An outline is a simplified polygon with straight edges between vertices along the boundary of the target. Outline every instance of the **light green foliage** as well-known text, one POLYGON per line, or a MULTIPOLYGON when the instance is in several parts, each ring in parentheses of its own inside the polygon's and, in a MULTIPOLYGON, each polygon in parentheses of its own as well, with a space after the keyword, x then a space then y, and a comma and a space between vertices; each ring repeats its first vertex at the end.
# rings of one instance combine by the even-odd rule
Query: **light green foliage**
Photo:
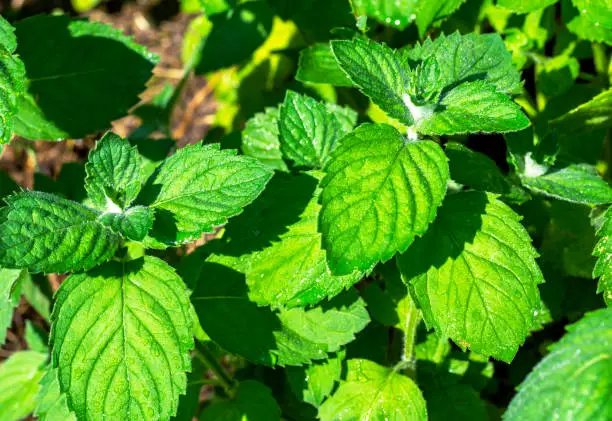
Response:
POLYGON ((82 205, 50 194, 39 192, 22 192, 6 198, 7 206, 0 215, 0 266, 14 268, 27 268, 30 272, 61 273, 91 268, 109 259, 117 249, 120 237, 97 221, 98 212, 82 205))
POLYGON ((345 356, 345 352, 340 352, 332 355, 327 360, 314 362, 310 365, 299 367, 286 367, 286 373, 287 379, 292 391, 299 399, 318 408, 323 402, 332 392, 335 386, 341 377, 342 371, 342 363, 345 356))
POLYGON ((342 381, 338 389, 319 409, 319 418, 323 421, 361 421, 385 419, 396 421, 427 421, 427 412, 425 402, 419 389, 412 379, 401 374, 396 370, 384 367, 367 360, 354 359, 348 361, 348 370, 346 380, 342 381))
POLYGON ((416 17, 414 13, 419 0, 353 0, 351 4, 354 11, 357 15, 366 15, 374 18, 380 22, 398 27, 399 29, 403 29, 409 25, 416 17))
POLYGON ((562 421, 608 421, 612 415, 612 378, 609 374, 612 370, 612 309, 608 308, 589 313, 583 319, 568 327, 565 336, 550 348, 550 353, 536 366, 519 387, 518 393, 511 402, 504 416, 504 421, 525 420, 545 420, 554 419, 562 421))
POLYGON ((439 104, 432 109, 424 108, 419 119, 414 111, 412 113, 415 118, 417 130, 422 133, 433 135, 443 135, 481 132, 485 133, 518 131, 529 126, 529 120, 522 112, 519 106, 503 93, 498 92, 493 84, 481 80, 479 81, 462 83, 441 96, 439 104))
POLYGON ((34 412, 40 421, 77 421, 75 414, 69 409, 66 396, 65 394, 61 393, 58 377, 58 369, 48 366, 44 375, 40 381, 40 391, 36 397, 36 407, 34 412))
POLYGON ((418 29, 419 35, 421 38, 426 34, 429 27, 438 25, 458 9, 466 0, 419 0, 417 9, 416 10, 416 22, 418 29))
POLYGON ((246 155, 256 158, 271 168, 282 171, 288 171, 287 166, 283 160, 280 147, 278 121, 279 113, 278 108, 270 107, 265 109, 265 113, 258 113, 246 122, 246 126, 242 133, 242 152, 246 155))
POLYGON ((47 358, 46 354, 33 351, 18 351, 13 354, 0 365, 0 421, 18 421, 26 417, 34 408, 36 404, 36 396, 40 387, 38 382, 43 375, 42 367, 43 368, 47 358))
POLYGON ((153 226, 154 218, 154 213, 152 209, 144 206, 137 206, 129 209, 124 212, 118 213, 110 212, 102 214, 99 218, 100 222, 111 229, 118 234, 127 239, 135 241, 142 241, 153 226))
POLYGON ((22 285, 21 292, 27 301, 45 321, 50 322, 51 304, 51 298, 52 292, 47 278, 43 276, 39 276, 35 281, 32 276, 28 275, 24 277, 22 285))
POLYGON ((266 307, 259 307, 248 298, 242 265, 249 264, 238 257, 214 255, 209 258, 202 268, 202 276, 194 290, 192 300, 202 326, 211 338, 226 350, 240 355, 255 363, 272 366, 277 365, 302 365, 314 360, 325 359, 329 353, 338 351, 340 347, 353 340, 355 334, 364 328, 370 320, 363 301, 359 297, 355 290, 348 291, 321 305, 307 310, 303 308, 281 309, 275 312, 266 307))
POLYGON ((295 224, 287 226, 287 232, 282 234, 272 245, 242 258, 249 260, 246 278, 249 289, 249 297, 255 302, 261 305, 295 307, 315 304, 326 298, 332 298, 360 280, 363 274, 358 270, 344 276, 333 276, 327 264, 326 253, 321 246, 321 235, 318 231, 318 222, 321 206, 318 202, 320 193, 318 188, 295 224))
POLYGON ((4 345, 6 338, 6 331, 11 325, 14 308, 19 304, 19 300, 22 283, 22 281, 25 276, 26 271, 15 269, 6 269, 0 268, 0 345, 4 345))
POLYGON ((16 26, 18 45, 17 52, 25 65, 29 82, 27 95, 20 100, 15 130, 18 134, 30 139, 58 140, 68 138, 79 138, 96 131, 108 129, 110 122, 127 115, 127 110, 138 102, 138 96, 144 89, 158 58, 117 30, 105 24, 79 19, 72 19, 65 15, 39 15, 19 22, 16 26))
POLYGON ((421 309, 427 326, 435 328, 442 337, 449 337, 460 346, 497 359, 510 362, 531 329, 535 327, 534 312, 539 306, 540 300, 537 285, 543 281, 542 275, 535 261, 536 253, 531 245, 529 236, 519 222, 520 217, 492 195, 479 192, 465 192, 448 196, 441 208, 437 218, 424 236, 416 241, 405 253, 398 257, 398 263, 404 280, 409 283, 412 293, 421 309))
MULTIPOLYGON (((571 2, 570 0, 563 0, 561 3, 562 17, 564 23, 570 31, 580 38, 596 42, 604 42, 612 46, 612 31, 603 24, 595 25, 595 22, 585 15, 588 7, 580 10, 574 6, 579 0, 571 2)), ((595 20, 605 19, 605 13, 598 16, 594 16, 595 20)), ((580 3, 586 3, 584 0, 580 3)))
POLYGON ((331 84, 337 86, 353 86, 352 82, 340 68, 331 50, 329 43, 317 43, 307 48, 301 50, 297 69, 296 79, 302 82, 319 83, 331 84))
POLYGON ((87 273, 70 276, 61 286, 56 295, 56 302, 52 317, 53 327, 51 337, 53 366, 57 368, 61 390, 67 395, 69 406, 76 414, 78 419, 97 420, 134 420, 167 419, 176 412, 179 394, 185 393, 186 381, 185 371, 190 369, 189 351, 193 345, 191 316, 187 292, 182 281, 166 263, 154 257, 146 257, 128 262, 111 262, 87 273), (95 395, 97 399, 87 399, 95 395))
POLYGON ((325 169, 326 175, 322 182, 320 230, 323 235, 323 247, 327 252, 328 263, 333 273, 339 275, 350 274, 354 269, 367 270, 380 261, 387 261, 398 251, 404 251, 417 235, 422 235, 432 220, 446 192, 446 184, 449 178, 448 166, 441 148, 433 142, 407 142, 395 128, 385 124, 364 124, 342 140, 342 144, 333 154, 325 169))
POLYGON ((497 4, 503 8, 519 13, 526 13, 535 11, 547 7, 552 4, 556 3, 559 0, 531 0, 527 1, 519 0, 497 0, 497 4))
POLYGON ((19 58, 13 54, 17 46, 17 41, 14 33, 14 28, 0 15, 0 154, 2 150, 2 144, 8 143, 12 137, 14 126, 13 118, 17 112, 18 97, 22 94, 24 89, 25 69, 23 64, 19 58))
POLYGON ((322 168, 337 145, 340 138, 353 129, 357 119, 357 113, 350 109, 340 107, 336 105, 317 101, 309 96, 298 94, 292 91, 288 91, 283 104, 281 106, 279 124, 281 147, 283 154, 297 165, 317 169, 322 168))
POLYGON ((603 30, 612 30, 612 2, 609 0, 572 0, 572 2, 582 16, 587 19, 596 27, 602 27, 603 30))
POLYGON ((608 208, 603 216, 603 222, 597 233, 599 240, 592 254, 598 258, 593 271, 593 277, 600 277, 598 287, 598 293, 603 293, 603 298, 608 306, 612 306, 612 238, 612 207, 608 208))
POLYGON ((521 180, 523 185, 534 192, 558 199, 576 203, 591 205, 599 205, 612 203, 612 189, 599 175, 595 168, 586 164, 572 165, 537 176, 522 175, 521 180))
POLYGON ((30 350, 36 351, 44 354, 48 354, 48 348, 47 344, 48 340, 48 334, 40 327, 27 320, 26 322, 25 339, 27 343, 30 350))
POLYGON ((558 131, 558 133, 565 137, 579 137, 596 130, 612 127, 612 89, 608 89, 594 97, 594 98, 563 115, 551 121, 551 126, 558 131))
POLYGON ((129 206, 139 193, 141 186, 141 169, 143 164, 136 148, 131 146, 128 141, 109 131, 97 144, 95 149, 90 152, 87 164, 85 166, 87 176, 85 185, 89 198, 96 208, 104 212, 111 208, 118 207, 124 209, 129 206))
POLYGON ((376 43, 367 39, 358 38, 353 40, 339 40, 331 41, 331 50, 340 67, 351 81, 355 85, 384 111, 401 122, 411 124, 413 120, 408 109, 405 105, 402 97, 409 85, 409 69, 408 64, 401 61, 392 49, 383 44, 376 43))
POLYGON ((236 215, 259 195, 272 175, 272 171, 253 158, 237 155, 235 150, 220 150, 218 144, 207 145, 198 144, 183 148, 164 162, 148 186, 148 191, 143 192, 146 203, 156 211, 156 222, 152 235, 164 243, 170 245, 180 244, 197 238, 204 232, 212 232, 215 226, 225 223, 229 217, 236 215))
POLYGON ((281 411, 270 390, 263 384, 254 380, 247 380, 240 383, 235 399, 228 401, 214 402, 201 413, 199 420, 202 421, 280 421, 281 411))

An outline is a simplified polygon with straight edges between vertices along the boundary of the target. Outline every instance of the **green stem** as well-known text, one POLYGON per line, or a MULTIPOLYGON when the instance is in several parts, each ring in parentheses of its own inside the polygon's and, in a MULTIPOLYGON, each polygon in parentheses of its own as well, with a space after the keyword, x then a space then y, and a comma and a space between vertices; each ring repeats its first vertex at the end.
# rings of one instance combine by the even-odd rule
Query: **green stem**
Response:
POLYGON ((402 362, 404 366, 404 370, 407 375, 413 378, 416 376, 416 361, 414 357, 414 349, 415 345, 417 328, 421 320, 420 314, 416 305, 411 298, 409 304, 406 314, 403 327, 404 337, 404 345, 402 355, 402 362))
POLYGON ((608 59, 606 52, 606 48, 601 44, 597 43, 593 43, 592 45, 594 64, 595 64, 595 68, 598 74, 603 76, 607 75, 608 59))
POLYGON ((212 354, 206 345, 198 342, 194 350, 194 355, 213 372, 216 378, 225 391, 230 397, 234 397, 234 390, 235 382, 212 354))

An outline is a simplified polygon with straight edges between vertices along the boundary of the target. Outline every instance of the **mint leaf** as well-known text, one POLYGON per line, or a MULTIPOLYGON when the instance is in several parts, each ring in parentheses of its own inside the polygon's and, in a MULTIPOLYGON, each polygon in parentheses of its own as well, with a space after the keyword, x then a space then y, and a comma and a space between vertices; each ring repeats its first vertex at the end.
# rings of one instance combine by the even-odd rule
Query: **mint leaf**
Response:
POLYGON ((36 398, 39 388, 38 382, 43 375, 42 369, 47 359, 47 355, 45 354, 33 351, 19 351, 14 353, 0 365, 0 412, 3 421, 18 421, 27 417, 34 408, 36 404, 36 398))
POLYGON ((612 29, 612 8, 609 0, 571 0, 574 5, 580 12, 583 17, 587 19, 596 27, 602 27, 602 29, 612 29))
POLYGON ((48 279, 45 277, 39 277, 35 279, 29 275, 25 275, 22 285, 21 293, 27 301, 46 322, 50 323, 51 303, 52 291, 48 279))
POLYGON ((350 87, 354 86, 352 82, 340 68, 331 50, 329 43, 317 43, 300 51, 296 79, 301 82, 329 84, 336 86, 345 86, 350 87))
POLYGON ((58 376, 61 389, 67 396, 69 406, 79 419, 93 418, 100 419, 111 416, 124 420, 168 419, 176 412, 179 394, 185 393, 186 381, 185 371, 190 369, 189 351, 193 346, 192 325, 188 295, 183 282, 165 262, 153 257, 145 257, 128 262, 110 262, 90 272, 71 276, 62 284, 56 295, 56 302, 52 318, 54 327, 51 336, 53 366, 58 368, 58 376), (100 399, 87 399, 97 395, 100 399))
POLYGON ((570 165, 564 168, 554 170, 548 173, 537 176, 531 176, 525 175, 521 176, 521 180, 524 186, 533 191, 544 195, 550 197, 575 203, 591 205, 598 205, 612 203, 612 189, 599 175, 595 168, 586 164, 570 165))
POLYGON ((421 44, 417 44, 412 48, 404 48, 398 52, 398 56, 410 62, 411 67, 423 61, 432 56, 436 58, 441 72, 440 85, 449 89, 462 83, 477 80, 485 80, 494 86, 497 92, 509 94, 519 94, 522 89, 519 72, 513 67, 511 54, 507 50, 502 38, 497 34, 473 34, 461 35, 457 32, 447 36, 442 34, 433 41, 429 38, 421 44))
POLYGON ((612 412, 612 402, 609 398, 612 392, 612 385, 609 374, 612 369, 612 360, 609 353, 612 348, 612 309, 607 308, 589 313, 581 320, 567 328, 567 332, 560 341, 552 345, 551 350, 519 386, 518 393, 511 402, 504 416, 505 421, 532 419, 570 419, 578 421, 587 420, 606 420, 612 412))
POLYGON ((129 108, 138 103, 138 96, 144 89, 158 58, 118 30, 104 24, 80 19, 72 19, 64 15, 39 15, 20 21, 16 26, 18 45, 17 52, 25 65, 29 82, 28 93, 20 102, 15 131, 20 135, 30 139, 58 140, 68 138, 79 138, 96 131, 104 130, 110 126, 110 122, 126 115, 129 108))
POLYGON ((237 155, 235 150, 220 150, 218 144, 198 144, 183 148, 170 157, 166 159, 148 185, 148 191, 144 192, 143 200, 156 212, 156 222, 151 236, 168 245, 175 245, 187 242, 197 238, 204 232, 212 232, 215 226, 224 224, 228 218, 240 213, 243 207, 252 202, 261 192, 272 175, 272 171, 253 158, 237 155))
POLYGON ((593 277, 600 277, 598 285, 597 293, 603 293, 603 298, 608 306, 612 306, 612 243, 611 239, 612 233, 612 207, 609 207, 603 216, 603 222, 597 233, 599 239, 592 254, 598 258, 593 271, 593 277))
POLYGON ((415 13, 417 8, 418 0, 353 0, 351 3, 355 15, 366 15, 375 19, 382 23, 390 26, 394 26, 401 30, 407 27, 416 17, 415 13))
POLYGON ((253 380, 247 380, 240 383, 234 400, 228 401, 214 402, 201 413, 199 420, 204 421, 280 421, 281 417, 281 411, 269 388, 257 381, 253 380))
POLYGON ((566 54, 554 57, 538 66, 536 76, 539 90, 545 95, 549 97, 559 96, 567 92, 574 84, 576 79, 579 75, 580 71, 580 62, 574 57, 566 54))
POLYGON ((18 110, 18 97, 22 94, 24 90, 25 68, 21 60, 14 54, 17 46, 17 41, 14 33, 14 29, 4 18, 0 16, 0 69, 0 110, 0 153, 2 150, 2 145, 8 143, 13 135, 14 125, 14 117, 18 110))
POLYGON ((427 33, 427 30, 430 26, 438 24, 455 12, 466 0, 429 0, 418 2, 416 13, 416 22, 418 29, 420 39, 427 33))
POLYGON ((542 9, 557 2, 559 0, 532 0, 528 1, 518 0, 497 0, 497 5, 501 7, 512 11, 518 13, 525 13, 532 12, 537 10, 542 9))
POLYGON ((153 225, 154 219, 154 213, 150 208, 142 206, 137 206, 120 213, 105 213, 100 216, 98 220, 104 225, 123 237, 130 240, 137 241, 143 241, 153 225))
POLYGON ((107 260, 113 255, 119 244, 120 237, 97 221, 99 213, 78 203, 67 200, 54 195, 40 192, 22 192, 5 199, 7 206, 0 215, 0 265, 11 268, 27 268, 30 272, 61 273, 91 268, 107 260))
POLYGON ((561 14, 563 22, 570 31, 580 38, 596 42, 604 42, 612 46, 612 32, 603 25, 597 25, 583 13, 581 11, 586 9, 579 10, 574 7, 569 0, 565 0, 561 2, 561 14))
POLYGON ((594 98, 563 115, 552 120, 550 124, 558 133, 565 137, 582 136, 593 131, 612 127, 612 89, 608 89, 594 97, 594 98))
POLYGON ((88 161, 85 167, 87 175, 85 186, 89 197, 96 208, 102 211, 113 210, 118 207, 125 210, 137 196, 141 187, 141 168, 143 164, 136 147, 132 147, 128 141, 109 131, 98 142, 95 148, 90 152, 88 161))
POLYGON ((44 354, 48 354, 48 336, 47 332, 37 325, 33 324, 30 320, 26 320, 25 339, 28 345, 28 349, 35 351, 40 352, 44 354))
POLYGON ((19 302, 20 293, 23 279, 27 273, 26 271, 15 269, 6 269, 0 268, 0 346, 4 345, 6 338, 6 331, 11 326, 13 313, 19 302))
MULTIPOLYGON (((359 271, 355 271, 345 276, 334 276, 327 265, 326 253, 321 246, 321 235, 318 231, 318 221, 321 207, 318 202, 320 193, 318 188, 297 222, 287 227, 287 232, 280 235, 278 241, 273 242, 271 246, 243 257, 249 261, 246 277, 249 288, 249 297, 258 304, 275 307, 284 306, 291 307, 313 305, 326 298, 332 298, 360 280, 363 274, 359 271)), ((297 186, 297 183, 289 185, 297 186)))
POLYGON ((75 414, 69 409, 65 393, 61 393, 58 377, 58 370, 49 365, 46 371, 40 382, 41 389, 36 398, 37 405, 35 410, 35 414, 40 421, 77 421, 75 414))
POLYGON ((321 197, 322 208, 319 228, 323 236, 323 247, 327 252, 328 264, 333 274, 346 275, 357 269, 366 271, 379 261, 387 261, 398 251, 404 251, 417 235, 422 235, 427 229, 444 197, 449 174, 446 159, 440 147, 432 142, 409 142, 394 128, 385 124, 364 124, 343 139, 340 147, 335 150, 325 169, 326 175, 321 184, 323 191, 321 197))
POLYGON ((214 341, 230 352, 238 354, 255 363, 271 366, 300 365, 326 358, 328 353, 336 352, 344 345, 354 339, 354 334, 363 329, 370 321, 363 302, 354 289, 346 292, 323 304, 307 310, 303 308, 283 309, 274 311, 266 307, 261 307, 249 300, 244 274, 245 267, 249 264, 238 257, 212 255, 202 267, 202 275, 191 298, 203 328, 214 341))
POLYGON ((331 153, 338 145, 338 140, 348 132, 352 130, 357 120, 357 113, 347 108, 342 108, 335 105, 317 101, 309 96, 298 94, 292 91, 288 91, 280 108, 279 130, 280 130, 281 149, 284 155, 300 166, 319 169, 327 162, 331 153))
POLYGON ((520 217, 492 195, 479 192, 462 192, 447 197, 439 212, 437 219, 422 238, 416 240, 406 252, 398 257, 398 264, 404 280, 409 284, 415 298, 422 311, 427 327, 434 327, 441 336, 450 338, 461 347, 505 361, 510 362, 531 329, 535 327, 534 312, 539 308, 540 300, 537 285, 543 281, 542 275, 535 261, 536 253, 531 245, 529 236, 519 222, 520 217))
POLYGON ((498 92, 493 84, 480 79, 480 81, 463 83, 442 95, 437 105, 427 105, 419 107, 410 103, 406 97, 407 103, 415 120, 417 129, 421 133, 432 135, 447 135, 480 132, 484 133, 517 131, 528 127, 530 123, 528 118, 523 114, 519 106, 503 93, 498 92))
POLYGON ((283 171, 288 171, 287 166, 283 160, 282 154, 280 150, 279 131, 278 125, 279 109, 270 107, 265 109, 265 113, 258 113, 246 122, 246 126, 242 133, 242 152, 246 155, 257 159, 272 169, 283 171))
POLYGON ((350 420, 362 420, 362 421, 387 418, 391 415, 397 421, 427 420, 427 412, 425 402, 419 389, 412 379, 401 374, 396 370, 384 367, 368 360, 354 359, 348 361, 348 370, 346 379, 332 396, 326 400, 319 410, 319 418, 323 421, 350 420))
POLYGON ((318 408, 323 402, 332 392, 335 386, 341 377, 342 371, 342 363, 345 356, 345 352, 340 352, 323 361, 313 362, 311 365, 299 367, 287 367, 285 371, 290 388, 297 398, 318 408))
POLYGON ((407 63, 400 61, 393 50, 384 44, 379 44, 370 40, 358 38, 351 40, 335 40, 330 42, 332 52, 340 67, 351 81, 355 85, 384 111, 392 117, 397 119, 406 124, 412 124, 413 120, 402 98, 409 84, 409 69, 407 63))

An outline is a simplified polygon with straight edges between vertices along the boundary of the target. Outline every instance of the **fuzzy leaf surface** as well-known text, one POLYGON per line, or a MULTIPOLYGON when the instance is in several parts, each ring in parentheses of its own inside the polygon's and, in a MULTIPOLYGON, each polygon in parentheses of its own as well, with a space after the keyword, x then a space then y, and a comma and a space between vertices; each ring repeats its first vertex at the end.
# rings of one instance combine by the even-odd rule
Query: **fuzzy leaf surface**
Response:
POLYGON ((389 419, 397 421, 427 421, 427 414, 426 405, 421 392, 413 380, 391 369, 367 360, 354 359, 348 361, 348 370, 346 380, 341 382, 340 386, 332 396, 326 400, 319 410, 319 418, 323 421, 361 421, 389 419))
POLYGON ((404 251, 417 235, 422 235, 427 229, 444 197, 449 176, 447 160, 439 146, 432 142, 406 142, 403 136, 394 128, 385 124, 364 124, 343 139, 341 146, 335 151, 325 169, 326 175, 321 184, 323 191, 321 195, 322 208, 320 217, 319 228, 323 236, 323 244, 332 274, 345 275, 357 269, 364 271, 380 261, 387 261, 398 251, 404 251))
POLYGON ((282 154, 280 150, 279 131, 278 125, 279 111, 277 107, 269 107, 262 113, 258 113, 247 121, 245 128, 242 133, 242 152, 246 155, 257 159, 271 168, 282 171, 288 171, 287 166, 283 160, 282 154))
POLYGON ((14 129, 14 117, 18 111, 18 99, 24 90, 25 68, 22 61, 14 54, 17 46, 17 41, 14 33, 14 29, 4 18, 0 16, 0 153, 2 150, 2 145, 8 143, 12 136, 14 129))
POLYGON ((43 369, 47 358, 46 354, 33 351, 20 351, 15 353, 0 365, 0 421, 18 421, 27 417, 34 408, 36 404, 36 397, 40 387, 38 382, 43 375, 43 369))
POLYGON ((128 141, 109 131, 96 145, 95 149, 90 152, 88 161, 85 167, 87 175, 85 186, 89 197, 97 209, 104 211, 109 207, 109 201, 124 210, 135 199, 141 189, 141 168, 143 164, 136 147, 132 147, 128 141))
POLYGON ((67 395, 69 407, 74 411, 78 419, 130 421, 134 420, 169 419, 176 411, 179 395, 186 391, 186 371, 190 369, 189 351, 193 347, 192 322, 187 291, 182 281, 170 266, 155 257, 145 257, 128 262, 110 262, 89 272, 71 276, 62 284, 56 296, 56 303, 52 317, 53 329, 51 337, 53 366, 57 368, 61 391, 67 395))
POLYGON ((558 170, 554 170, 546 174, 535 177, 522 176, 521 180, 524 186, 533 191, 550 197, 575 203, 590 205, 599 205, 612 203, 612 188, 599 175, 595 168, 586 164, 581 164, 577 165, 570 165, 564 168, 558 170))
POLYGON ((331 153, 338 145, 339 139, 354 128, 357 118, 357 113, 348 108, 343 108, 336 105, 317 101, 312 97, 298 94, 292 91, 288 91, 280 110, 279 128, 280 132, 281 148, 283 154, 300 166, 316 169, 322 168, 329 158, 331 153))
POLYGON ((519 222, 520 218, 515 212, 492 195, 480 192, 462 192, 447 197, 439 212, 438 217, 424 236, 416 241, 405 253, 398 257, 398 264, 404 280, 408 283, 421 310, 428 328, 434 327, 441 337, 448 337, 462 347, 487 356, 510 362, 531 329, 535 327, 534 312, 539 308, 540 298, 537 285, 544 280, 535 260, 537 254, 526 231, 519 222))
POLYGON ((127 239, 135 241, 142 241, 153 226, 154 220, 154 213, 151 208, 141 206, 137 206, 128 209, 124 212, 118 213, 106 213, 100 216, 99 221, 103 224, 122 236, 127 239))
POLYGON ((31 272, 60 273, 88 269, 107 260, 113 255, 119 244, 120 237, 109 229, 97 221, 99 213, 78 203, 67 200, 51 194, 30 191, 17 194, 6 198, 7 205, 0 220, 0 265, 11 268, 26 268, 31 272))
POLYGON ((593 271, 593 277, 599 277, 598 289, 597 293, 603 293, 604 300, 609 307, 612 307, 612 206, 606 210, 603 219, 603 224, 597 232, 599 239, 592 254, 598 258, 593 271))
POLYGON ((606 308, 589 313, 579 321, 567 327, 567 332, 560 341, 550 346, 550 352, 535 367, 518 388, 518 393, 511 402, 504 416, 504 421, 525 420, 545 420, 554 419, 562 421, 602 421, 610 419, 612 415, 612 378, 610 374, 612 370, 612 308, 606 308))
POLYGON ((145 192, 144 200, 156 213, 156 222, 153 229, 153 235, 159 240, 168 245, 180 244, 198 238, 203 232, 212 232, 215 227, 226 222, 228 218, 238 214, 259 195, 272 175, 272 171, 254 158, 237 155, 235 150, 220 150, 218 144, 205 145, 198 144, 180 149, 177 153, 165 160, 145 192))
POLYGON ((25 274, 23 270, 15 269, 6 269, 0 268, 0 346, 5 344, 6 336, 6 330, 10 327, 12 320, 13 312, 15 308, 19 303, 22 280, 25 274))

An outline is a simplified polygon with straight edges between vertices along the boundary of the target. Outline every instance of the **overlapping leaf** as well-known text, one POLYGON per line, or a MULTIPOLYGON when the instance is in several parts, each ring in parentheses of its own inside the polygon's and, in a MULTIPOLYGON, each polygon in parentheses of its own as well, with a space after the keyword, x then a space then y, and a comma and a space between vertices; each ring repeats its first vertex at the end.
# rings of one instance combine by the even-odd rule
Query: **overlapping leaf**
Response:
POLYGON ((46 371, 40 382, 41 389, 36 398, 37 405, 35 410, 35 414, 40 421, 77 421, 75 414, 69 409, 66 396, 65 394, 61 393, 58 377, 58 369, 49 366, 46 371))
POLYGON ((14 128, 14 123, 13 119, 18 110, 18 99, 24 90, 25 68, 21 60, 14 54, 17 46, 17 41, 13 32, 14 28, 0 15, 0 153, 2 150, 2 145, 8 143, 12 136, 14 128))
POLYGON ((365 124, 344 138, 341 145, 333 154, 325 169, 326 175, 322 182, 320 229, 323 236, 323 247, 327 252, 328 263, 333 273, 339 275, 350 274, 354 269, 367 270, 378 262, 389 260, 396 252, 405 250, 415 237, 425 232, 444 196, 449 175, 446 159, 440 147, 432 142, 406 142, 403 136, 393 127, 383 124, 365 124))
POLYGON ((612 89, 608 89, 590 100, 565 114, 551 121, 551 125, 557 132, 566 137, 579 137, 595 130, 604 129, 612 126, 612 89))
POLYGON ((300 400, 308 403, 318 408, 323 402, 332 392, 336 385, 340 380, 342 372, 342 364, 345 354, 344 352, 339 352, 325 360, 315 362, 308 366, 296 367, 287 367, 285 371, 290 387, 293 392, 300 400))
POLYGON ((11 325, 14 308, 19 304, 19 300, 23 278, 25 274, 24 270, 16 269, 6 269, 0 268, 0 346, 5 344, 6 332, 11 325))
POLYGON ((90 272, 69 277, 58 290, 53 316, 53 328, 51 337, 53 366, 57 368, 60 388, 67 396, 69 406, 79 419, 101 420, 106 419, 136 420, 169 419, 176 411, 179 394, 184 393, 186 385, 185 373, 190 367, 189 351, 193 345, 191 315, 187 292, 182 281, 166 263, 154 257, 146 257, 128 262, 111 262, 90 272))
POLYGON ((43 369, 47 358, 46 354, 33 351, 20 351, 15 353, 0 365, 0 421, 18 421, 23 419, 31 413, 36 404, 36 396, 40 387, 38 383, 44 372, 43 369))
POLYGON ((345 86, 352 87, 353 83, 340 68, 334 56, 328 43, 316 43, 300 52, 296 79, 302 82, 319 83, 331 84, 337 86, 345 86))
POLYGON ((134 241, 143 241, 153 225, 154 219, 154 213, 150 208, 142 206, 138 206, 127 209, 125 212, 110 212, 102 214, 99 218, 100 222, 125 238, 134 241))
POLYGON ((246 126, 242 133, 242 152, 246 155, 256 158, 271 168, 283 171, 288 171, 287 166, 283 160, 280 147, 278 121, 279 113, 278 108, 266 108, 265 113, 258 113, 246 122, 246 126))
POLYGON ((539 308, 540 299, 537 285, 543 281, 542 275, 535 261, 536 253, 531 245, 529 236, 519 222, 520 217, 492 195, 479 192, 464 192, 448 196, 440 210, 437 219, 424 236, 416 241, 405 253, 398 257, 398 263, 404 279, 410 285, 428 327, 434 327, 441 336, 448 337, 461 346, 482 354, 510 362, 530 330, 535 327, 534 312, 539 308))
POLYGON ((603 297, 608 306, 612 306, 612 219, 612 207, 608 208, 603 216, 603 222, 597 233, 599 240, 596 245, 593 254, 598 258, 593 271, 593 277, 599 277, 598 292, 603 293, 603 297))

